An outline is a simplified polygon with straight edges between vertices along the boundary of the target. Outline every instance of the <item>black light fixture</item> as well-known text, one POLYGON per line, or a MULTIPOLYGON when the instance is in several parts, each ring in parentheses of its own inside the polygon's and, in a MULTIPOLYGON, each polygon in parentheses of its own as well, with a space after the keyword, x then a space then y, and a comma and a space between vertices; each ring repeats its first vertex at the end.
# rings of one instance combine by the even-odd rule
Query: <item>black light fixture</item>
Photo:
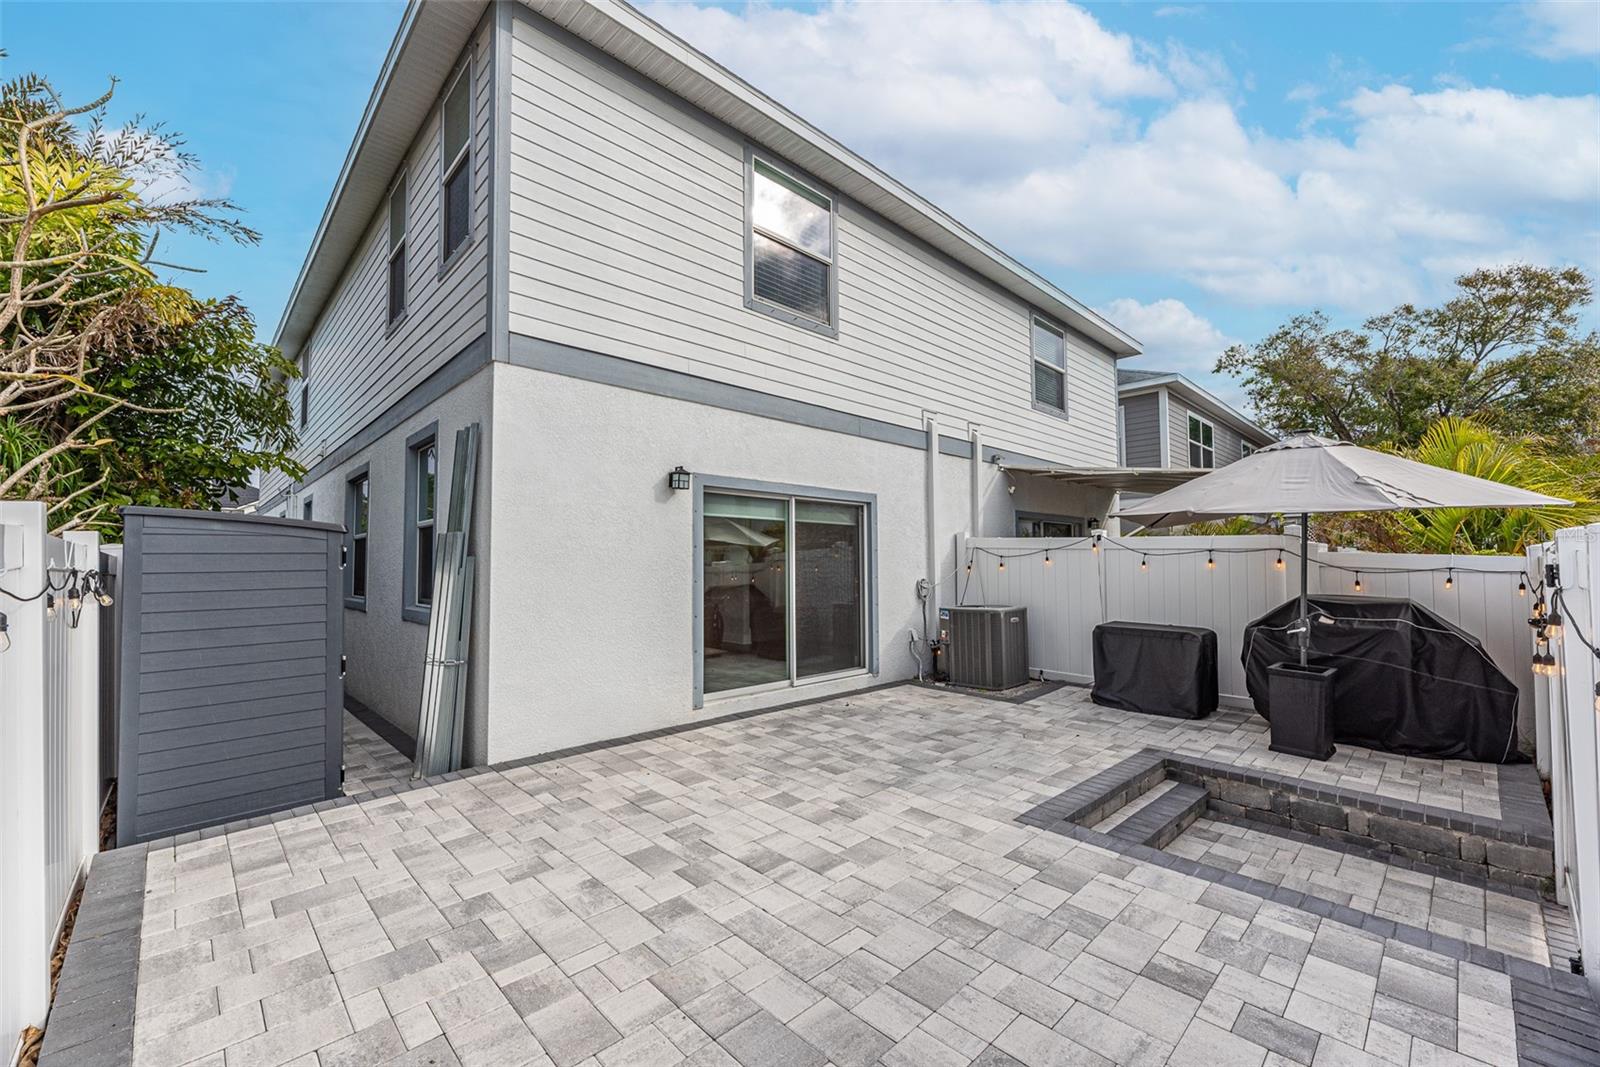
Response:
POLYGON ((677 465, 668 475, 669 487, 675 491, 691 489, 691 474, 681 465, 677 465))

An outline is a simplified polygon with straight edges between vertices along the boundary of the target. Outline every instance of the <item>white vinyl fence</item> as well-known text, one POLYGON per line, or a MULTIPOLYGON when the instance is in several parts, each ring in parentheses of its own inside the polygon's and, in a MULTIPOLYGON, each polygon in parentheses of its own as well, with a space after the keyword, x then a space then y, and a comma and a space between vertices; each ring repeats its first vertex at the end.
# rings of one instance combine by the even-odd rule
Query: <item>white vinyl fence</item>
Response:
MULTIPOLYGON (((1251 622, 1299 593, 1299 540, 1289 534, 1204 537, 1126 537, 1093 539, 957 538, 956 604, 1024 605, 1029 609, 1030 669, 1049 679, 1092 682, 1092 630, 1101 621, 1129 621, 1207 627, 1218 634, 1219 695, 1226 704, 1249 705, 1241 656, 1244 629, 1251 622)), ((1440 556, 1328 551, 1325 545, 1311 543, 1310 592, 1411 598, 1481 640, 1493 661, 1519 688, 1519 733, 1531 742, 1534 733, 1533 684, 1526 622, 1532 595, 1519 592, 1529 565, 1522 556, 1440 556)))
POLYGON ((0 653, 0 962, 0 1046, 12 1060, 24 1026, 41 1026, 47 1013, 49 961, 67 905, 98 844, 98 824, 102 800, 99 770, 99 604, 86 594, 75 621, 60 591, 54 619, 48 617, 44 592, 48 578, 59 584, 74 568, 87 572, 97 567, 98 535, 72 532, 61 538, 48 536, 44 504, 0 501, 0 612, 5 618, 10 646, 0 653))
MULTIPOLYGON (((1547 607, 1563 618, 1559 635, 1551 635, 1548 648, 1556 663, 1553 669, 1536 677, 1541 746, 1548 737, 1548 761, 1541 751, 1541 770, 1548 769, 1551 782, 1558 898, 1572 910, 1591 991, 1600 999, 1600 728, 1600 657, 1594 650, 1600 643, 1600 524, 1559 531, 1554 541, 1529 551, 1530 562, 1538 569, 1554 564, 1556 584, 1546 592, 1547 607)), ((1537 650, 1532 629, 1527 630, 1530 653, 1537 650)))

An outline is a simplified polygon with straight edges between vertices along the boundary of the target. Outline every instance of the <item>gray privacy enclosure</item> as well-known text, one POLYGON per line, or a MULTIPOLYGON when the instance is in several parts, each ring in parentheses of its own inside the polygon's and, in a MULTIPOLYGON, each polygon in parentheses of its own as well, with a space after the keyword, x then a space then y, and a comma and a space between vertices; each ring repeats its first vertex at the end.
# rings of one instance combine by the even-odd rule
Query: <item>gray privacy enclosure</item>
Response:
POLYGON ((117 594, 120 619, 117 841, 124 845, 337 796, 340 790, 342 755, 342 526, 253 515, 128 507, 117 594))

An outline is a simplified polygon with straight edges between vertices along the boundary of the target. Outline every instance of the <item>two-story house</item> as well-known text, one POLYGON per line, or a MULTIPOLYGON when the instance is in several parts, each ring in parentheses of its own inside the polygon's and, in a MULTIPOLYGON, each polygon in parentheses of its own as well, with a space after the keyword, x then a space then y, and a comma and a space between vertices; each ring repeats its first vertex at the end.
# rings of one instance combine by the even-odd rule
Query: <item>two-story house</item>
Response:
POLYGON ((1108 485, 1011 476, 1004 467, 1104 470, 1118 466, 1117 360, 1139 350, 1124 332, 816 128, 618 0, 483 3, 425 0, 408 8, 283 317, 276 341, 298 364, 303 480, 267 479, 262 511, 347 523, 347 691, 407 733, 415 730, 431 604, 435 517, 449 497, 455 431, 475 423, 481 432, 472 546, 477 562, 464 749, 469 763, 490 762, 914 676, 936 605, 953 600, 957 533, 1011 534, 1019 513, 1104 517, 1114 498, 1108 485))
POLYGON ((1275 437, 1230 405, 1176 372, 1148 369, 1120 369, 1117 374, 1122 463, 1134 468, 1190 468, 1209 469, 1225 466, 1274 441, 1275 437))

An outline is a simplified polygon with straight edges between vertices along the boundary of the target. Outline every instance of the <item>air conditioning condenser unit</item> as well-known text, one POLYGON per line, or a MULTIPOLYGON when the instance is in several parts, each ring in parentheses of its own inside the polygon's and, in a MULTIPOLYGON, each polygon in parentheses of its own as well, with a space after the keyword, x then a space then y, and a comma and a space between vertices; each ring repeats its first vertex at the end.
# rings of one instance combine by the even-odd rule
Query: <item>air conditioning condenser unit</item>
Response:
POLYGON ((1028 645, 1027 608, 1012 606, 965 606, 939 609, 941 636, 945 649, 945 670, 951 684, 991 690, 1007 689, 1027 683, 1028 645))

